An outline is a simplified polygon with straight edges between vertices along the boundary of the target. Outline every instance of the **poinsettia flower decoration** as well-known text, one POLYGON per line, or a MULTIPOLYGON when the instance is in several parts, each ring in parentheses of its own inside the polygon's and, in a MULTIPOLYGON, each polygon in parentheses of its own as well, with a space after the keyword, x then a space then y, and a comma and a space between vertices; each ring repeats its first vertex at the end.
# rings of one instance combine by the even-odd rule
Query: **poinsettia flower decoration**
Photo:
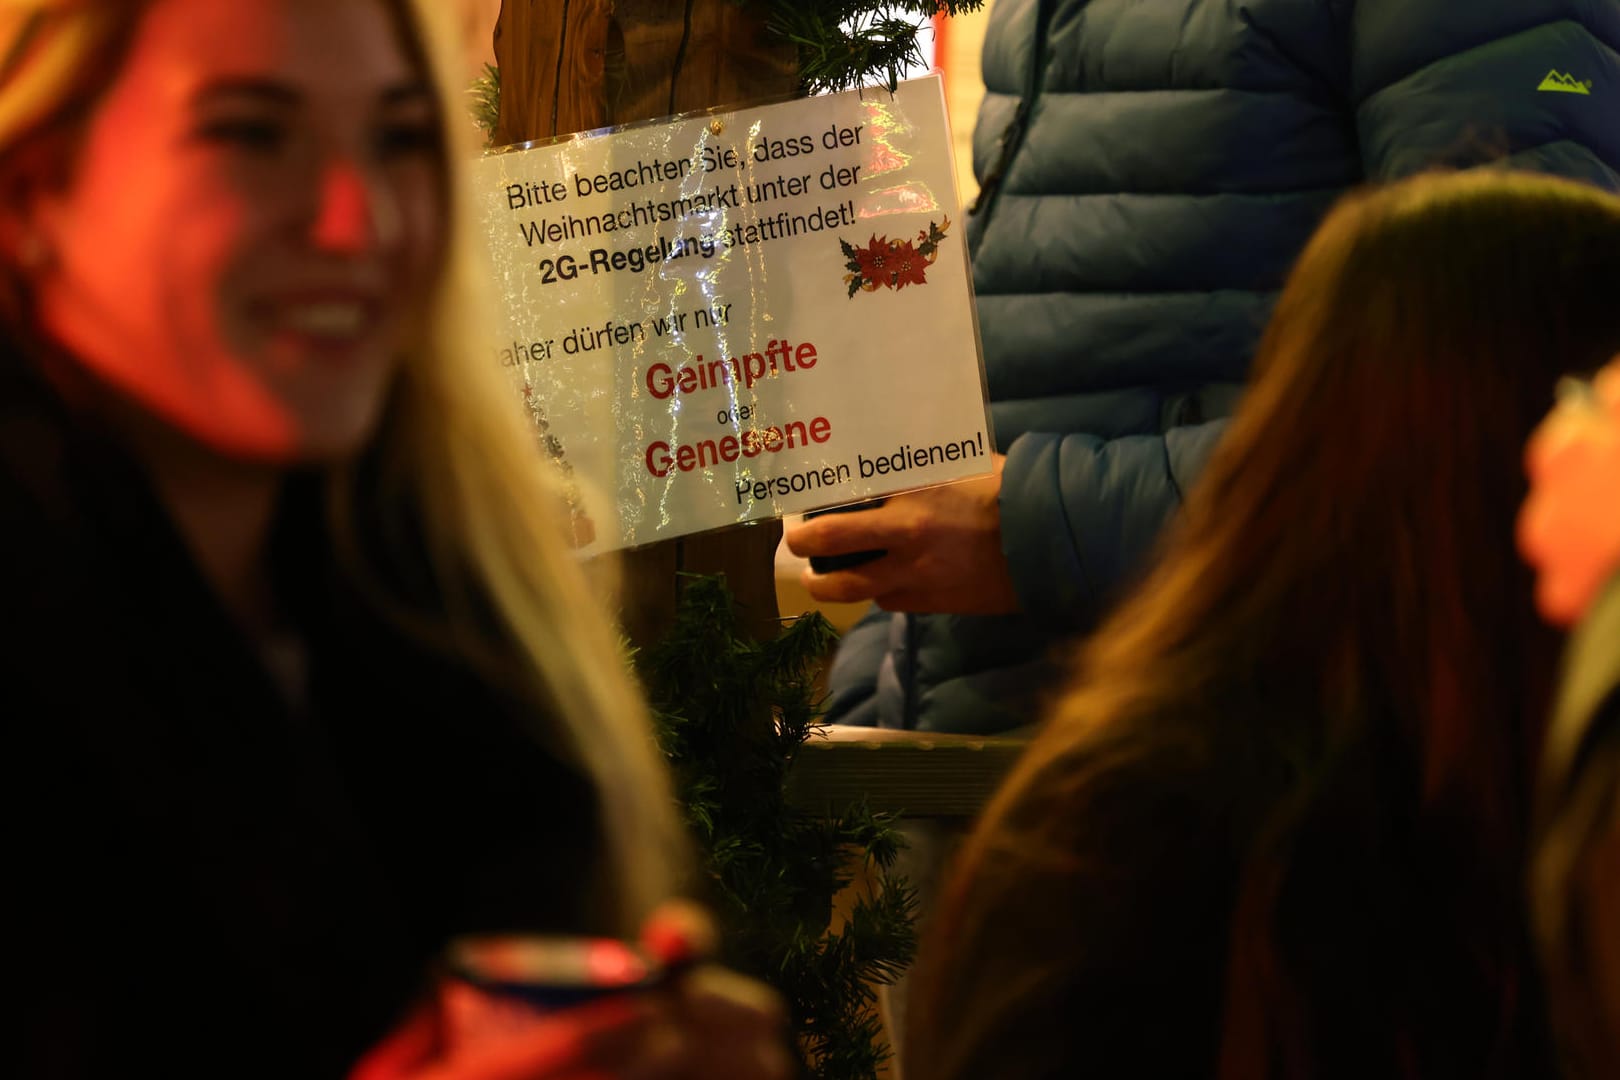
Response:
POLYGON ((892 260, 890 255, 891 243, 886 237, 879 237, 874 234, 867 247, 852 249, 845 243, 844 248, 846 256, 852 257, 855 263, 854 269, 865 281, 878 282, 886 280, 892 271, 890 264, 892 260))
POLYGON ((909 240, 895 249, 893 261, 894 265, 893 286, 897 291, 911 284, 926 284, 925 272, 928 261, 914 246, 909 240))
POLYGON ((873 234, 865 247, 856 247, 840 237, 839 244, 846 259, 844 280, 848 288, 848 296, 852 298, 859 292, 873 292, 881 288, 898 290, 910 285, 927 284, 926 269, 937 259, 939 247, 946 237, 951 223, 947 215, 939 222, 930 222, 927 229, 919 231, 915 240, 895 240, 873 234))

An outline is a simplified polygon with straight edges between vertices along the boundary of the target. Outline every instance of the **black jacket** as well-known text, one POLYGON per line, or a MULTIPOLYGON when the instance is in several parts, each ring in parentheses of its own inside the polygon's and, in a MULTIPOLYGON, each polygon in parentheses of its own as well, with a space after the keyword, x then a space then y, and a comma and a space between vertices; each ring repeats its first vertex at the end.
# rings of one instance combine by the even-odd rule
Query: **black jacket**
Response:
MULTIPOLYGON (((7 980, 26 1002, 5 1055, 25 1076, 339 1076, 421 993, 431 960, 452 932, 503 929, 603 932, 586 913, 597 825, 590 784, 545 749, 549 723, 453 661, 397 632, 366 605, 335 568, 323 540, 319 479, 295 477, 282 500, 275 543, 278 587, 309 650, 309 694, 293 708, 200 575, 137 465, 12 357, 0 361, 0 716, 6 735, 7 891, 14 900, 7 980)), ((404 580, 429 580, 406 550, 392 569, 404 580)))

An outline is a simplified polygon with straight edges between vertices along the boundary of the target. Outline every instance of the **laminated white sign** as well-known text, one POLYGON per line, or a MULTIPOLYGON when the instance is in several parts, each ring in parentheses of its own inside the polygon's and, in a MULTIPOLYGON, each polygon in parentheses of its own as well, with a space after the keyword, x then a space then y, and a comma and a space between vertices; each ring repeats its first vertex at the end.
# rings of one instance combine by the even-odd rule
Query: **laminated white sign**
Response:
POLYGON ((743 110, 672 119, 487 155, 475 167, 506 324, 495 359, 513 373, 548 448, 587 488, 613 496, 616 520, 592 522, 592 550, 620 547, 987 474, 992 450, 981 359, 940 79, 931 76, 887 90, 854 91, 743 110))

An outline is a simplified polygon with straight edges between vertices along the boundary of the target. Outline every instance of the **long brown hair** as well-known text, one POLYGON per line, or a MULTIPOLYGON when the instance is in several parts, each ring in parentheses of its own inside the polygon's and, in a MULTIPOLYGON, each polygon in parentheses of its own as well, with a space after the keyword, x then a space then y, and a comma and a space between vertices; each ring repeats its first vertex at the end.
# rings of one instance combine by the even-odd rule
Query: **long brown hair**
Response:
MULTIPOLYGON (((1095 793, 1107 774, 1150 773, 1217 729, 1275 749, 1293 772, 1252 830, 1233 896, 1219 1073, 1229 1077, 1321 1076, 1345 1066, 1345 1031, 1332 1032, 1345 1009, 1358 1009, 1357 1040, 1371 1028, 1406 1074, 1424 1075, 1426 1031, 1424 974, 1443 967, 1439 984, 1486 994, 1509 1033, 1522 1013, 1522 830, 1557 640, 1534 616, 1530 578, 1514 555, 1513 520, 1523 493, 1520 452, 1560 373, 1594 368, 1620 348, 1620 200, 1573 183, 1505 171, 1431 176, 1347 197, 1322 226, 1291 275, 1256 358, 1253 384, 1144 585, 1082 650, 1077 678, 967 844, 931 938, 956 972, 971 973, 975 952, 1004 948, 994 929, 996 900, 1019 888, 1018 867, 1052 866, 1075 817, 1108 812, 1095 793), (1361 932, 1409 935, 1371 949, 1347 972, 1320 939, 1342 932, 1321 917, 1347 878, 1362 896, 1382 897, 1390 918, 1361 932), (1410 971, 1376 970, 1392 954, 1410 971), (1380 845, 1398 836, 1399 857, 1380 845)), ((926 1028, 974 1021, 939 1013, 977 995, 993 1013, 995 990, 969 991, 924 984, 914 1013, 926 1028)), ((1520 1048, 1485 1046, 1476 1059, 1501 1068, 1520 1048)), ((1118 836, 1108 849, 1128 852, 1156 837, 1118 836)), ((1057 968, 1077 958, 1029 956, 1031 966, 1057 968)), ((958 1075, 942 1060, 929 1075, 958 1075)))

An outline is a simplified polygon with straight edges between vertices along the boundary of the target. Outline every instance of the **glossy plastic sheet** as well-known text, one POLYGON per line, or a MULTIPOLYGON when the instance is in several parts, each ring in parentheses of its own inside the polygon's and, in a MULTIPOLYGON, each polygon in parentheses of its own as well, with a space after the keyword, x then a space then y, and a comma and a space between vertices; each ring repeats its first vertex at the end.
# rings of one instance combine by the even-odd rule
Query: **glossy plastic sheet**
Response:
POLYGON ((510 371, 546 447, 585 489, 607 498, 592 510, 590 551, 626 546, 983 475, 993 450, 968 265, 940 79, 903 82, 894 93, 870 89, 746 109, 669 119, 490 154, 475 167, 504 318, 495 359, 510 371))

